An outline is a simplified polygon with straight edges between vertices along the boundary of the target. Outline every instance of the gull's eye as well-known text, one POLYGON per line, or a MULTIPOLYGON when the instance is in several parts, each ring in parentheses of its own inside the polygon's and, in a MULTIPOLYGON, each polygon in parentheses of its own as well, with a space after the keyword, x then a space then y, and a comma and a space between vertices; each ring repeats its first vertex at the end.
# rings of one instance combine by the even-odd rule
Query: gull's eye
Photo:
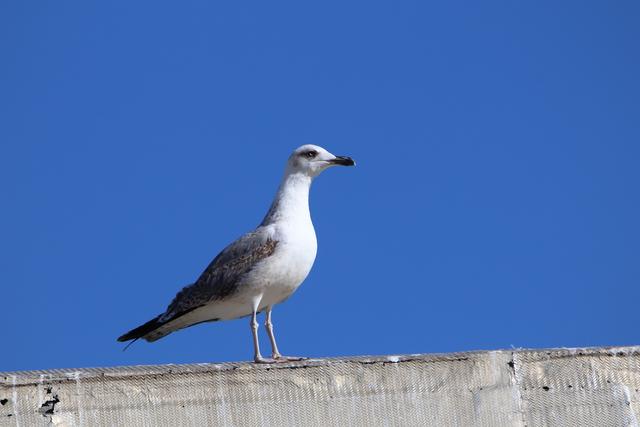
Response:
POLYGON ((312 159, 317 156, 318 152, 314 150, 312 150, 302 153, 303 156, 309 159, 312 159))

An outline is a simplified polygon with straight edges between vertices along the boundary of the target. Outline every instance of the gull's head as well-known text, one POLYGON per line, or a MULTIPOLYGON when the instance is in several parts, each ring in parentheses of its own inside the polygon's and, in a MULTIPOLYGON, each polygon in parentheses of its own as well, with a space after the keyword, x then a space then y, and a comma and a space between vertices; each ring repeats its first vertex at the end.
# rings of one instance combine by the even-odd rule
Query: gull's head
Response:
POLYGON ((323 148, 315 145, 308 144, 297 148, 288 159, 287 168, 288 173, 303 173, 311 177, 315 177, 326 169, 332 166, 354 166, 355 162, 350 157, 342 156, 336 156, 323 148))

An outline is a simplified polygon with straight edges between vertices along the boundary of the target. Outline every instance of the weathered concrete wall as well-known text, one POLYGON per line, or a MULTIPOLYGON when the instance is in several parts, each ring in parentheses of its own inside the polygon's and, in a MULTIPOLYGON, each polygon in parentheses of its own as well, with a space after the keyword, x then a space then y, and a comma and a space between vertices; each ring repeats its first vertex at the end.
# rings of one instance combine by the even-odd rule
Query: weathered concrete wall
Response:
POLYGON ((377 425, 400 426, 635 426, 640 412, 640 347, 616 348, 523 350, 311 360, 274 365, 256 365, 249 363, 151 366, 0 373, 0 426, 60 425, 71 426, 192 426, 215 425, 244 426, 373 426, 377 425))

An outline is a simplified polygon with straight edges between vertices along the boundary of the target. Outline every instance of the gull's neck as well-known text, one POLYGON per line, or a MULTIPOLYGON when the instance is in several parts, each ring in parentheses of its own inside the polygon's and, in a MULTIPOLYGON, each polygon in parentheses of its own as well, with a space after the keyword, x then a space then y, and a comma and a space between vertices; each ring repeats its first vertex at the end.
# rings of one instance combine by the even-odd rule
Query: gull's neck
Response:
POLYGON ((261 225, 267 225, 283 221, 295 223, 299 224, 301 222, 311 224, 311 220, 309 208, 309 191, 312 180, 310 176, 304 173, 287 171, 282 180, 273 202, 261 225))

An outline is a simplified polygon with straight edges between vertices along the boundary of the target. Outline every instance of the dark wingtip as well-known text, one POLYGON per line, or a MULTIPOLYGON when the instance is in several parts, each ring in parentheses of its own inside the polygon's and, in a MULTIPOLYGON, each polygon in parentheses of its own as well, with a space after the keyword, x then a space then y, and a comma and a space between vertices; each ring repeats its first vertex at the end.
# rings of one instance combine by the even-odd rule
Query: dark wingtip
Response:
POLYGON ((133 329, 117 338, 117 342, 124 342, 132 340, 136 340, 143 337, 152 331, 159 327, 164 323, 159 321, 160 315, 143 324, 133 329))

